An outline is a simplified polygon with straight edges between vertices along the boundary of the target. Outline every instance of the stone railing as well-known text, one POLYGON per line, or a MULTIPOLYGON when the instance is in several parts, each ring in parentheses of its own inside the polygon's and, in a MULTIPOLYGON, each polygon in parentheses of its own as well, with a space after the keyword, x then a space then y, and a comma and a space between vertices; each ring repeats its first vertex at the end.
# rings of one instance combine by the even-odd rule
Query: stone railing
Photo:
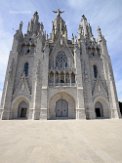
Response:
POLYGON ((76 85, 76 83, 49 83, 49 86, 56 87, 56 86, 63 87, 75 87, 76 85))

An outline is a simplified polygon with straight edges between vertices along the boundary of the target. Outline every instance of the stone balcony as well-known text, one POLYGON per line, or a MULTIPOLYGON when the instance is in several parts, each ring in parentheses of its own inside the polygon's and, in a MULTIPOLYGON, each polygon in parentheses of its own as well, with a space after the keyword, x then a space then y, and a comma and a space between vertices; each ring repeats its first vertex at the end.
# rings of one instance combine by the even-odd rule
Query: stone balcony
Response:
POLYGON ((49 87, 76 87, 76 83, 49 83, 49 87))

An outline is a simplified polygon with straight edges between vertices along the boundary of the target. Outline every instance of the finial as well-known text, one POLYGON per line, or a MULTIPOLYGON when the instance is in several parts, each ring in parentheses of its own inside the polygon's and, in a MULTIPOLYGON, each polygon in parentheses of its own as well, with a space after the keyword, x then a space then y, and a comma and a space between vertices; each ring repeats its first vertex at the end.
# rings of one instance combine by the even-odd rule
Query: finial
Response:
POLYGON ((99 26, 97 30, 98 34, 98 41, 102 41, 101 40, 105 42, 106 42, 106 41, 101 31, 101 28, 99 26))
POLYGON ((32 19, 38 21, 39 20, 39 16, 37 10, 34 14, 32 19))
POLYGON ((98 31, 98 35, 102 36, 101 28, 98 26, 97 31, 98 31))
POLYGON ((74 36, 72 32, 72 43, 74 43, 74 36))
POLYGON ((72 32, 72 39, 74 39, 74 36, 72 32))
POLYGON ((22 20, 19 25, 19 31, 22 31, 23 24, 22 20))
POLYGON ((48 41, 49 35, 47 34, 46 36, 48 41))
POLYGON ((52 12, 57 13, 57 16, 61 16, 59 15, 65 12, 63 11, 62 11, 59 9, 56 10, 58 11, 54 11, 52 12))
POLYGON ((87 20, 87 19, 83 13, 82 18, 86 20, 87 20))
POLYGON ((41 22, 40 26, 41 24, 41 29, 43 32, 44 27, 43 23, 41 22))
POLYGON ((38 15, 38 13, 39 12, 35 11, 34 15, 38 15))

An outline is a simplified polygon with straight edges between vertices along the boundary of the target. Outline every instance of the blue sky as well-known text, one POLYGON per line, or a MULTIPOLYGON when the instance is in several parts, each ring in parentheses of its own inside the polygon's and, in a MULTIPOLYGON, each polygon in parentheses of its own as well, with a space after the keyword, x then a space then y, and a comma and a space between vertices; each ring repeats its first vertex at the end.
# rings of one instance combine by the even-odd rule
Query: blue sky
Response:
POLYGON ((55 16, 52 11, 59 8, 64 11, 65 11, 62 15, 67 24, 68 32, 70 38, 72 33, 77 34, 78 28, 81 18, 83 14, 86 16, 92 27, 93 33, 96 38, 97 34, 96 30, 99 25, 102 29, 103 34, 107 41, 108 48, 110 57, 111 57, 114 73, 117 90, 118 98, 122 102, 122 0, 19 0, 21 1, 15 0, 0 0, 0 99, 1 97, 6 69, 10 50, 12 46, 13 36, 21 20, 24 24, 23 28, 24 34, 26 31, 28 22, 31 19, 34 12, 37 11, 39 12, 40 22, 43 22, 46 31, 49 33, 51 32, 52 24, 52 19, 53 21, 55 16))

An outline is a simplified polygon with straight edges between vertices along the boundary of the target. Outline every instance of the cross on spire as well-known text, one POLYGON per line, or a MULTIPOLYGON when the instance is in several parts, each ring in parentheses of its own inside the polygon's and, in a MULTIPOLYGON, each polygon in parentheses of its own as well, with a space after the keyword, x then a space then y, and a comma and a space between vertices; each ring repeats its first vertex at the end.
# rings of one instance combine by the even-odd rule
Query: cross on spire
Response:
POLYGON ((52 11, 58 15, 56 16, 61 16, 59 15, 65 12, 63 11, 62 11, 59 9, 56 10, 58 11, 52 11))

